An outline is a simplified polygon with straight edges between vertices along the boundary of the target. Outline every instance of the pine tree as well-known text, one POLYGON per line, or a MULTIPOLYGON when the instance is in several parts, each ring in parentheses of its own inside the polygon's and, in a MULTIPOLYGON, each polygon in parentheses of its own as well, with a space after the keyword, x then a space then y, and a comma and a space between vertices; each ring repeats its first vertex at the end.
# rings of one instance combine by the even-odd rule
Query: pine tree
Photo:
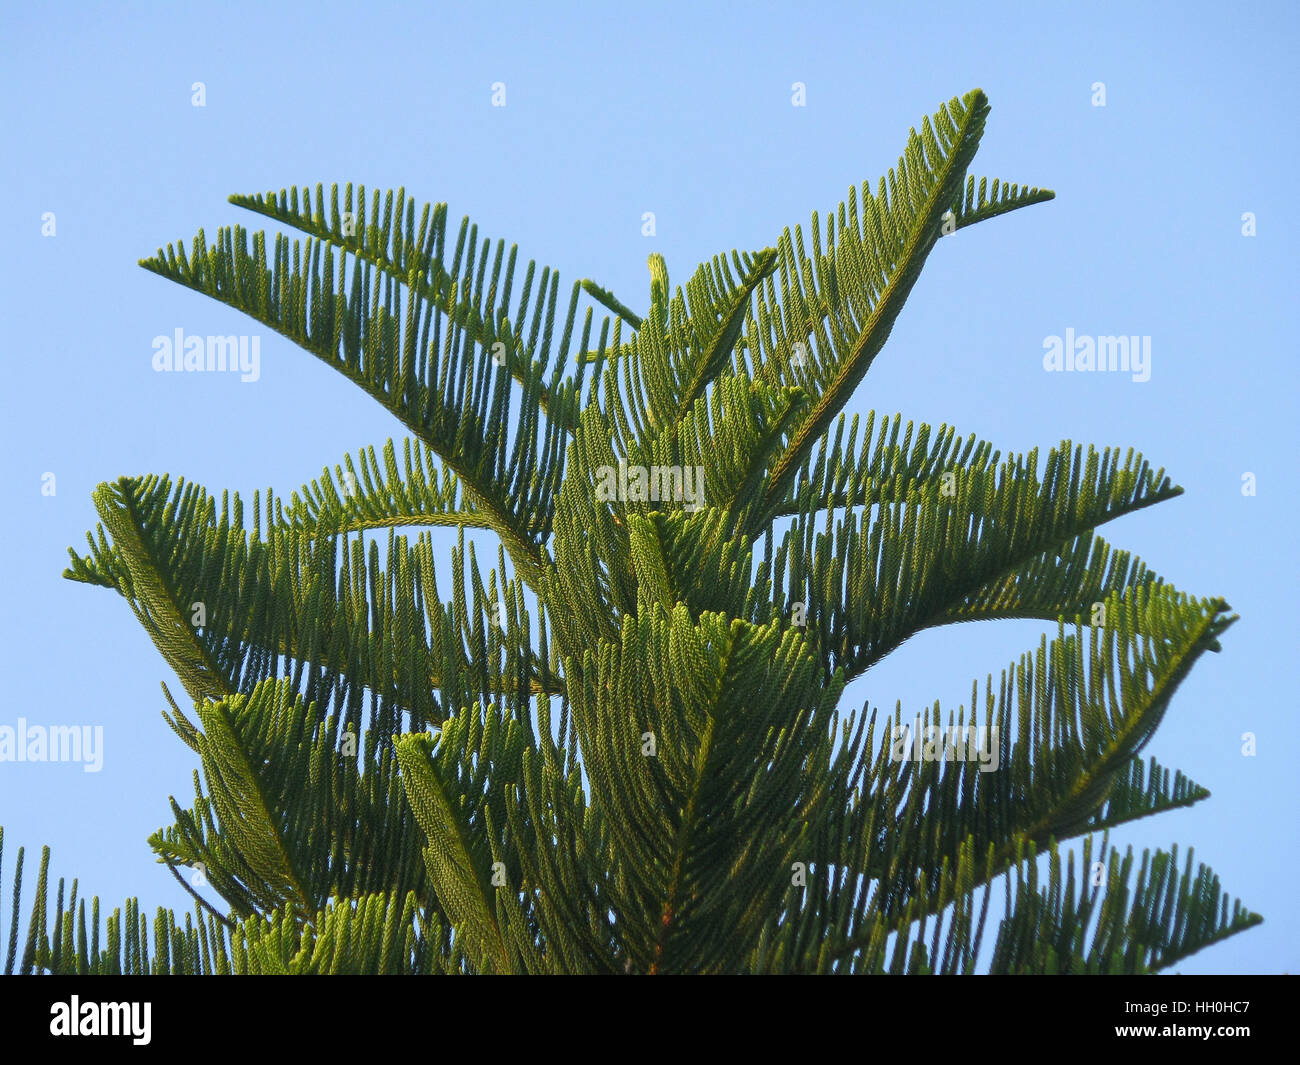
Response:
POLYGON ((292 496, 222 497, 168 476, 124 477, 94 492, 100 523, 64 576, 119 592, 185 689, 184 710, 164 684, 166 722, 200 760, 192 806, 171 800, 174 823, 148 839, 156 858, 196 897, 193 915, 146 914, 133 898, 107 918, 60 879, 51 907, 48 847, 42 854, 25 940, 18 937, 24 855, 13 876, 5 971, 130 973, 883 972, 1135 973, 1156 971, 1260 921, 1175 847, 1136 859, 1109 846, 1109 829, 1206 798, 1206 789, 1140 755, 1185 674, 1235 620, 1224 600, 1191 598, 1094 534, 1099 525, 1181 493, 1140 455, 1070 445, 1008 458, 957 430, 840 413, 878 354, 939 238, 1054 196, 970 173, 989 107, 978 89, 927 117, 888 176, 759 252, 714 257, 674 291, 662 256, 650 256, 650 305, 641 315, 589 280, 561 292, 559 278, 433 206, 418 213, 405 193, 298 189, 230 200, 306 237, 227 229, 158 251, 143 267, 237 309, 325 361, 394 414, 410 437, 351 457, 292 496), (923 628, 999 618, 1037 619, 1056 627, 963 708, 916 719, 839 709, 843 688, 923 628), (486 580, 465 530, 500 541, 486 580), (449 566, 429 530, 457 529, 449 566), (1002 919, 985 935, 993 891, 1006 897, 1002 919))

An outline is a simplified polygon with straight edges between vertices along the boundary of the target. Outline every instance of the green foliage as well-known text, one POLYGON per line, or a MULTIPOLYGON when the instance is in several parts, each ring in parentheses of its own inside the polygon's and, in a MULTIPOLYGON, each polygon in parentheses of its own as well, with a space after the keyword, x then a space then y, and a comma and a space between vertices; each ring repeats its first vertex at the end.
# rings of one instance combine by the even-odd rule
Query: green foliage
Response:
POLYGON ((306 235, 300 240, 230 229, 159 250, 144 267, 239 310, 322 359, 388 409, 411 437, 346 459, 286 500, 269 491, 245 503, 166 476, 124 477, 95 491, 100 524, 64 575, 122 595, 193 703, 162 716, 198 759, 194 802, 148 840, 158 859, 195 896, 194 916, 145 915, 134 899, 108 916, 60 879, 52 899, 44 850, 25 938, 19 935, 24 853, 20 851, 1 937, 6 973, 1153 972, 1259 922, 1204 867, 1177 869, 1177 847, 1135 860, 1108 847, 1110 829, 1207 798, 1207 790, 1141 756, 1184 676, 1235 620, 1222 600, 1190 598, 1096 535, 1098 526, 1181 492, 1139 455, 1071 445, 1009 458, 953 429, 843 415, 941 237, 1053 196, 969 173, 989 109, 977 90, 928 117, 888 176, 757 252, 714 257, 674 291, 662 256, 652 255, 650 304, 642 315, 589 279, 562 293, 558 276, 481 237, 467 219, 453 233, 445 205, 417 210, 405 193, 295 189, 231 201, 306 235), (902 713, 840 712, 843 688, 919 631, 966 620, 1039 619, 1053 631, 961 708, 924 715, 935 728, 988 728, 984 762, 896 759, 891 737, 902 713), (501 546, 485 579, 465 528, 496 534, 501 546), (433 550, 433 526, 458 528, 450 563, 433 550), (1006 909, 986 938, 990 895, 1001 880, 1006 909))

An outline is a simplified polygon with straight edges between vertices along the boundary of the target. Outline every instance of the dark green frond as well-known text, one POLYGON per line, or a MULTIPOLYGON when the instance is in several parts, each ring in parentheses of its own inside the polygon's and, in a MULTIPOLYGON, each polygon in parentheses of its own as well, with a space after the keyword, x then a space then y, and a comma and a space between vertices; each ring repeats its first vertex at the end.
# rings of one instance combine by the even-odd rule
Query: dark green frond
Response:
POLYGON ((995 178, 990 193, 987 177, 980 177, 977 195, 975 175, 968 175, 964 195, 958 198, 953 208, 955 228, 960 229, 1005 214, 1023 207, 1052 200, 1056 194, 1050 190, 1003 182, 995 178))
POLYGON ((778 244, 778 272, 762 289, 746 335, 746 355, 738 361, 738 372, 752 371, 756 379, 802 388, 812 403, 771 470, 766 492, 766 510, 773 511, 782 504, 797 471, 856 388, 884 344, 931 250, 941 235, 941 218, 953 205, 981 138, 989 108, 984 92, 975 90, 961 100, 954 99, 925 121, 920 134, 913 130, 896 168, 880 179, 875 196, 864 182, 859 206, 856 192, 827 217, 824 252, 821 224, 816 214, 811 221, 812 255, 806 253, 802 230, 784 232, 778 244))
POLYGON ((195 773, 195 806, 185 811, 172 799, 175 825, 150 837, 151 847, 170 868, 194 870, 242 916, 295 903, 301 912, 313 912, 333 897, 352 898, 375 891, 410 893, 431 905, 418 848, 410 842, 416 826, 405 800, 388 738, 364 732, 296 696, 287 681, 265 681, 246 696, 196 706, 195 744, 207 786, 206 795, 195 773))
MULTIPOLYGON (((461 490, 457 478, 444 468, 439 479, 432 452, 419 442, 408 438, 404 441, 404 465, 399 471, 392 439, 384 445, 382 465, 372 446, 358 453, 356 464, 346 455, 342 467, 323 471, 322 476, 292 496, 287 506, 268 492, 266 500, 266 520, 330 535, 404 526, 440 526, 492 528, 487 518, 461 499, 461 490)), ((253 508, 255 515, 263 511, 256 496, 253 508)))
POLYGON ((806 850, 809 862, 835 871, 834 889, 806 901, 791 925, 791 965, 810 965, 829 936, 838 936, 845 956, 868 943, 880 918, 888 925, 905 914, 918 921, 953 900, 944 894, 943 878, 974 854, 982 860, 967 870, 965 891, 981 886, 1010 866, 1027 843, 1040 846, 1200 799, 1205 793, 1179 779, 1171 792, 1166 775, 1143 791, 1136 757, 1156 729, 1183 677, 1232 622, 1220 602, 1191 600, 1168 589, 1140 588, 1122 600, 1114 593, 1106 603, 1108 626, 1061 635, 1003 673, 997 689, 989 677, 982 715, 977 715, 978 688, 973 689, 971 709, 943 715, 938 707, 905 721, 899 709, 876 736, 874 715, 869 721, 863 759, 839 791, 846 801, 817 831, 806 850), (865 878, 855 891, 847 888, 859 874, 865 878))
POLYGON ((911 483, 904 497, 896 478, 889 502, 845 516, 834 523, 796 518, 771 560, 778 605, 788 613, 794 602, 807 605, 807 627, 825 653, 827 669, 842 667, 850 678, 861 673, 920 630, 936 625, 1021 610, 1021 616, 1074 616, 1107 586, 1124 587, 1113 571, 1107 577, 1104 555, 1095 555, 1089 568, 1077 556, 1088 547, 1082 538, 1096 526, 1178 495, 1182 491, 1131 450, 1121 463, 1118 451, 1086 451, 1065 442, 1049 453, 1040 475, 1036 450, 995 467, 980 461, 911 483))
POLYGON ((670 614, 648 608, 640 619, 625 618, 619 641, 604 641, 584 655, 581 689, 572 690, 574 720, 593 799, 609 831, 614 867, 604 879, 618 944, 634 972, 724 972, 733 970, 750 950, 789 881, 790 837, 798 822, 819 808, 819 781, 804 771, 827 751, 829 714, 839 689, 818 693, 818 669, 797 636, 707 613, 696 623, 680 605, 670 614))
MULTIPOLYGON (((216 501, 198 486, 151 477, 102 486, 96 496, 103 524, 114 534, 111 544, 100 527, 89 557, 74 556, 68 575, 118 589, 193 698, 221 698, 273 677, 306 674, 308 698, 345 701, 354 720, 359 717, 363 687, 378 697, 371 724, 391 735, 404 713, 415 728, 443 717, 439 694, 455 709, 481 696, 524 700, 544 683, 555 686, 542 664, 533 661, 519 582, 490 573, 491 596, 470 553, 473 598, 444 606, 440 600, 432 540, 426 532, 412 545, 389 529, 386 568, 380 569, 378 545, 362 539, 319 535, 316 526, 283 517, 262 527, 255 507, 252 529, 246 529, 241 499, 216 501)), ((451 553, 453 587, 464 593, 464 544, 451 553)))
POLYGON ((503 834, 507 821, 506 796, 521 772, 524 753, 532 744, 520 723, 476 706, 444 721, 438 735, 410 734, 395 742, 407 796, 427 843, 423 854, 432 886, 456 933, 459 946, 476 972, 502 974, 541 970, 542 950, 532 940, 525 904, 520 902, 522 871, 514 847, 536 842, 503 834))
MULTIPOLYGON (((300 209, 296 192, 238 201, 315 235, 300 243, 278 235, 269 256, 264 232, 250 236, 240 227, 221 230, 213 247, 200 231, 188 256, 183 245, 169 246, 141 263, 145 268, 248 314, 326 362, 377 400, 435 453, 458 478, 465 497, 499 535, 524 578, 534 583, 543 557, 551 505, 561 477, 565 439, 576 416, 580 378, 566 383, 561 377, 576 321, 580 288, 574 284, 555 353, 555 318, 559 308, 559 276, 543 269, 534 297, 534 266, 527 268, 513 325, 508 310, 514 286, 515 252, 506 260, 502 241, 494 249, 464 220, 449 258, 446 206, 425 212, 417 229, 412 205, 398 192, 395 225, 390 192, 381 222, 375 193, 371 221, 366 223, 364 189, 358 191, 355 233, 345 233, 345 217, 353 211, 350 186, 340 213, 335 189, 327 222, 322 189, 318 186, 315 212, 305 192, 300 209), (518 417, 510 418, 514 375, 519 375, 518 417), (542 375, 555 354, 555 371, 547 383, 542 375)), ((583 349, 592 324, 589 314, 583 332, 583 349)))
MULTIPOLYGON (((1058 848, 1051 847, 1048 883, 1040 886, 1037 865, 1031 861, 1022 866, 1016 877, 1013 909, 1000 926, 989 971, 995 974, 1049 975, 1079 973, 1132 975, 1162 971, 1198 950, 1262 923, 1262 919, 1222 893, 1217 877, 1203 864, 1192 870, 1193 853, 1189 850, 1181 876, 1177 867, 1178 850, 1144 852, 1136 883, 1129 887, 1134 861, 1131 847, 1122 860, 1111 850, 1104 891, 1090 884, 1082 869, 1077 873, 1071 853, 1063 878, 1058 848)), ((1090 855, 1085 848, 1082 866, 1088 868, 1090 855)))

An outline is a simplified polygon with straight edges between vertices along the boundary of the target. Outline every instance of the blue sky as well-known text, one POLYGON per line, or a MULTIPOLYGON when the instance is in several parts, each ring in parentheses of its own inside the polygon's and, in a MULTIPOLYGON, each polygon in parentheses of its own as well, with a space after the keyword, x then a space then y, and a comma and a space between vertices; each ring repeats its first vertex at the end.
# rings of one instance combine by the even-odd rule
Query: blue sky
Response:
MULTIPOLYGON (((849 408, 956 426, 1011 453, 1070 441, 1137 448, 1187 490, 1183 497, 1104 527, 1102 534, 1188 593, 1224 596, 1242 619, 1182 686, 1149 752, 1213 791, 1207 802, 1120 830, 1119 845, 1188 847, 1267 923, 1179 966, 1181 972, 1283 972, 1300 964, 1297 804, 1296 625, 1296 280, 1294 57, 1299 19, 1294 4, 871 4, 437 5, 361 4, 8 5, 0 19, 0 97, 5 130, 0 300, 8 333, 3 413, 6 580, 0 658, 9 693, 0 723, 102 724, 104 768, 0 763, 0 814, 10 871, 16 846, 53 846, 55 869, 112 906, 127 896, 188 909, 188 898, 152 858, 144 839, 170 821, 168 794, 189 805, 195 760, 159 718, 168 669, 118 596, 60 579, 67 553, 97 522, 90 492, 120 474, 172 473, 217 490, 296 489, 350 452, 402 434, 383 410, 320 362, 236 313, 141 270, 135 262, 164 244, 230 223, 261 226, 225 196, 318 182, 405 188, 420 201, 441 201, 570 280, 589 276, 638 309, 648 302, 647 254, 662 252, 676 284, 714 253, 762 247, 895 163, 909 128, 951 97, 981 86, 993 105, 975 172, 1055 189, 1057 200, 966 231, 936 248, 886 347, 849 408), (182 328, 189 334, 259 333, 261 379, 152 372, 152 338, 182 328), (1043 340, 1065 333, 1151 337, 1151 379, 1043 372, 1043 340), (491 107, 492 83, 506 84, 506 107, 491 107), (805 83, 807 107, 791 106, 792 83, 805 83), (192 83, 205 83, 206 106, 191 106, 192 83), (1240 753, 1246 731, 1258 737, 1255 757, 1240 753), (656 236, 641 235, 645 211, 656 214, 656 236), (1242 495, 1242 474, 1255 474, 1257 494, 1242 495), (45 212, 55 213, 55 236, 41 235, 45 212), (1242 236, 1244 213, 1255 215, 1256 236, 1242 236)), ((971 684, 1037 646, 1042 626, 1017 623, 930 631, 914 639, 851 690, 887 710, 968 702, 971 684)))

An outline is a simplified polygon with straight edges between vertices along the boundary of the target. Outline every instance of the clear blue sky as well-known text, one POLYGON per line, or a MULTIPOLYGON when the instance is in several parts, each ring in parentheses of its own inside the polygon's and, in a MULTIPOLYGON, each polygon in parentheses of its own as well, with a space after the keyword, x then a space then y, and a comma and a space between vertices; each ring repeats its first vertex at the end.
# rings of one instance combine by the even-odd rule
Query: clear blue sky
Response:
MULTIPOLYGON (((590 276, 639 309, 648 302, 647 254, 664 253, 675 284, 716 252, 761 247, 895 162, 910 127, 950 97, 981 86, 993 105, 976 172, 1056 189, 1057 199, 942 242, 852 407, 956 426, 1012 453, 1069 440, 1138 448, 1188 490, 1184 496, 1102 530, 1186 592, 1223 595, 1243 618, 1185 682, 1149 751, 1213 791, 1210 801, 1120 830, 1119 844, 1189 846, 1267 923, 1178 967, 1184 972, 1279 972, 1298 968, 1296 565, 1296 118, 1297 7, 1293 3, 1048 4, 394 4, 7 4, 0 24, 4 257, 0 272, 8 381, 2 395, 5 591, 0 657, 8 693, 0 723, 103 724, 106 750, 99 774, 71 765, 0 764, 0 824, 6 825, 6 870, 17 846, 53 845, 55 868, 114 906, 127 896, 188 909, 188 898, 152 858, 144 839, 171 820, 168 793, 190 805, 195 759, 162 722, 159 680, 175 680, 118 596, 60 579, 67 552, 96 522, 91 490, 120 474, 172 473, 214 489, 292 491, 356 449, 402 432, 376 404, 304 352, 229 310, 139 269, 135 260, 203 228, 260 221, 224 202, 229 193, 349 180, 441 202, 571 279, 590 276), (180 328, 193 334, 261 334, 260 381, 152 372, 152 339, 180 328), (1043 339, 1065 332, 1151 336, 1152 378, 1044 373, 1043 339), (656 212, 658 236, 641 236, 642 212, 656 212), (807 84, 807 107, 791 106, 793 82, 807 84), (490 106, 495 81, 507 85, 507 107, 490 106), (1241 756, 1244 731, 1258 735, 1256 757, 1241 756), (1254 212, 1258 236, 1242 237, 1242 213, 1254 212), (191 106, 193 82, 206 83, 206 107, 191 106), (1106 107, 1092 106, 1093 82, 1106 83, 1106 107), (56 237, 41 236, 43 213, 55 212, 56 237), (43 473, 57 474, 57 495, 41 495, 43 473), (1244 472, 1256 474, 1257 496, 1241 494, 1244 472)), ((851 691, 888 710, 969 701, 970 685, 1037 645, 1041 625, 1004 624, 931 631, 912 641, 851 691)))

